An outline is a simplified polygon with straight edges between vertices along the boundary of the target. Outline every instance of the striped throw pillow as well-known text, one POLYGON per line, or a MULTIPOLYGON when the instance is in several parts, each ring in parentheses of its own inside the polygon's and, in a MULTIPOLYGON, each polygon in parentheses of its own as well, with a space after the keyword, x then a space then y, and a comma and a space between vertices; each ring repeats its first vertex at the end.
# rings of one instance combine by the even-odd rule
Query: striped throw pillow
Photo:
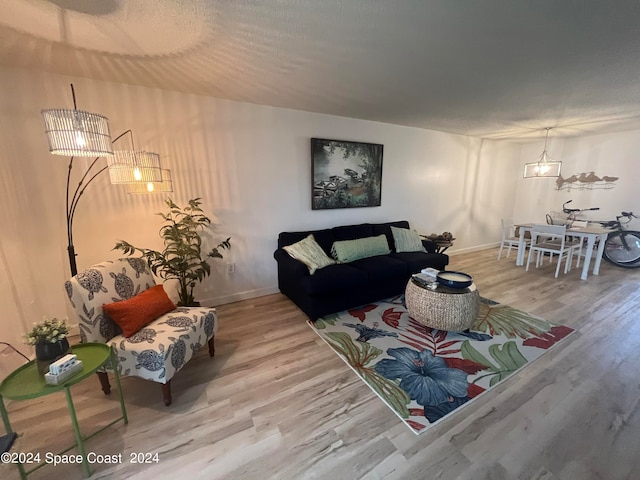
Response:
POLYGON ((327 256, 324 251, 317 242, 311 233, 307 237, 300 241, 291 245, 285 246, 283 248, 291 257, 301 262, 307 266, 311 275, 313 275, 317 270, 336 263, 334 260, 327 256))
POLYGON ((406 252, 427 252, 418 233, 414 230, 410 230, 405 228, 399 228, 392 226, 390 226, 394 240, 395 248, 397 253, 406 252))

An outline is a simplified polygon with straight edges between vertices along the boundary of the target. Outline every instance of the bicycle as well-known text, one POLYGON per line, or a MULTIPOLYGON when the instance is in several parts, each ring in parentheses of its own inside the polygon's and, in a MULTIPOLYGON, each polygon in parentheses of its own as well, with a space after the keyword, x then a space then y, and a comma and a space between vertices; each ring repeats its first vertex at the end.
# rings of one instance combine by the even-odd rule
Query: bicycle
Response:
POLYGON ((599 207, 590 208, 586 209, 570 209, 566 207, 567 204, 572 202, 572 200, 569 200, 563 204, 562 209, 562 213, 558 212, 553 212, 550 214, 546 214, 546 218, 547 224, 554 225, 560 225, 571 226, 575 220, 576 221, 578 216, 584 212, 589 211, 594 211, 599 210, 599 207))
MULTIPOLYGON (((640 218, 631 212, 623 212, 614 220, 604 221, 591 221, 588 223, 598 223, 604 228, 613 230, 608 235, 604 245, 603 258, 610 263, 623 268, 640 268, 640 231, 628 230, 624 227, 634 218, 640 218), (626 221, 621 221, 621 219, 626 219, 626 221)), ((599 210, 599 208, 580 209, 570 209, 565 206, 573 200, 569 200, 563 204, 563 211, 567 216, 568 223, 573 223, 582 212, 589 211, 599 210)), ((547 214, 547 222, 552 217, 547 214)))
POLYGON ((640 231, 626 230, 624 226, 632 220, 632 218, 639 218, 631 212, 621 212, 621 215, 616 216, 616 220, 606 221, 598 221, 604 228, 615 229, 607 237, 603 254, 603 258, 613 264, 625 268, 640 268, 640 231), (627 219, 623 224, 621 221, 622 217, 627 219))

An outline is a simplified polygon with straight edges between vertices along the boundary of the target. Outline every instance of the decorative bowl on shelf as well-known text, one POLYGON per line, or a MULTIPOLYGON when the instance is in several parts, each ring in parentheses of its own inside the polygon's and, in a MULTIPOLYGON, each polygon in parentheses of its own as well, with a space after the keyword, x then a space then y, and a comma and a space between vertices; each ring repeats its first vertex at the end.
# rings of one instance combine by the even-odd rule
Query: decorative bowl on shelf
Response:
POLYGON ((460 289, 468 287, 472 284, 473 280, 471 276, 467 274, 462 272, 450 271, 443 271, 438 273, 437 277, 437 281, 441 284, 451 288, 458 288, 460 289))

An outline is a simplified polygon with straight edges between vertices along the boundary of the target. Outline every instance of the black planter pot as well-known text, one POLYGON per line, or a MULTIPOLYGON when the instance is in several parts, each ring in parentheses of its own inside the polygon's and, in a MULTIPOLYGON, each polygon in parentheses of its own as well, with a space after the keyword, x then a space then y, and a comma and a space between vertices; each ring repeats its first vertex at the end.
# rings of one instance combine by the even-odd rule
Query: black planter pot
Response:
POLYGON ((68 339, 65 338, 54 343, 46 342, 36 344, 35 347, 36 361, 39 373, 43 375, 49 371, 49 365, 64 356, 69 352, 69 346, 68 339))
POLYGON ((181 302, 178 302, 177 306, 180 307, 200 307, 201 305, 201 303, 196 301, 193 301, 186 304, 181 302))

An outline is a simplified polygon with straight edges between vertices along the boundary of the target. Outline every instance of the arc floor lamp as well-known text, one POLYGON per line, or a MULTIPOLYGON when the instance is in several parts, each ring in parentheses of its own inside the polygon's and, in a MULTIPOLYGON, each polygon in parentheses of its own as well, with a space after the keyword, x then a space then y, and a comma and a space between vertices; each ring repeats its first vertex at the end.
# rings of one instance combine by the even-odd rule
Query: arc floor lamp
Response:
MULTIPOLYGON (((66 186, 66 215, 69 265, 72 277, 77 274, 76 254, 73 242, 73 222, 78 204, 87 187, 103 172, 108 168, 111 184, 129 184, 132 190, 140 190, 140 186, 147 186, 142 192, 147 193, 154 190, 153 185, 164 186, 163 178, 170 179, 170 171, 163 174, 158 153, 136 151, 131 130, 127 130, 112 140, 107 117, 77 109, 75 92, 71 84, 74 109, 53 109, 41 110, 49 143, 50 154, 70 156, 66 186), (96 157, 81 177, 73 193, 71 193, 71 175, 75 156, 86 157, 96 157), (113 150, 112 145, 128 133, 131 138, 132 150, 113 150), (107 157, 107 165, 97 170, 93 169, 101 157, 107 157)), ((163 191, 161 187, 157 191, 163 191)))

